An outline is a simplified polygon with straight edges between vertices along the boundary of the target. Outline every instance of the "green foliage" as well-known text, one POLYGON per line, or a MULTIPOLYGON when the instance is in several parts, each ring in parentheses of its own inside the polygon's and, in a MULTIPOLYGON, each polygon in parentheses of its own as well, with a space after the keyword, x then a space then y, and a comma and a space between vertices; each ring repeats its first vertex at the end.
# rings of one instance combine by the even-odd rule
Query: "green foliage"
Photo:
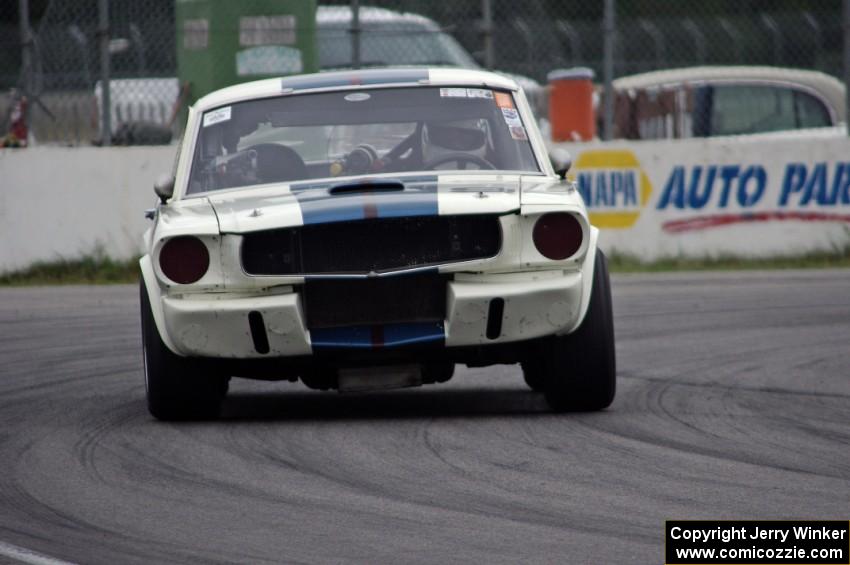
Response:
POLYGON ((39 261, 21 270, 0 274, 0 286, 23 286, 69 284, 106 284, 129 283, 137 281, 139 276, 138 258, 127 260, 115 260, 106 256, 101 252, 96 252, 71 259, 63 258, 51 261, 39 261))
POLYGON ((667 257, 648 262, 642 261, 634 255, 615 253, 609 255, 609 267, 612 272, 624 273, 635 272, 703 271, 782 269, 837 268, 850 268, 850 246, 841 251, 832 251, 814 252, 803 255, 782 257, 756 258, 744 258, 728 255, 701 258, 667 257))
POLYGON ((635 255, 616 252, 607 253, 611 272, 652 272, 675 271, 733 270, 783 269, 826 268, 850 268, 850 228, 845 228, 842 240, 833 242, 832 249, 810 252, 805 254, 759 258, 745 258, 729 254, 725 255, 706 256, 701 258, 690 258, 679 256, 670 256, 652 261, 643 261, 635 255))

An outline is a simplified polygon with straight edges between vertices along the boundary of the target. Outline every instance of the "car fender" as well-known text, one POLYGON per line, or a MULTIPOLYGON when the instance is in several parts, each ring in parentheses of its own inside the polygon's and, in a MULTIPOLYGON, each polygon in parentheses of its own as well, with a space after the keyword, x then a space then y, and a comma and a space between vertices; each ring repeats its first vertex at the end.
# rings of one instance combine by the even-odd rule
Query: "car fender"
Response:
POLYGON ((565 331, 562 332, 558 335, 568 334, 574 332, 583 322, 588 310, 592 291, 594 275, 596 253, 598 245, 598 240, 599 232, 598 228, 591 226, 590 234, 590 238, 585 256, 580 269, 582 274, 582 291, 580 308, 576 323, 565 331))
POLYGON ((182 355, 177 349, 167 332, 166 328, 161 297, 162 297, 161 289, 155 273, 153 265, 149 255, 145 255, 139 260, 141 274, 148 297, 151 308, 153 318, 160 337, 167 348, 177 355, 182 355))

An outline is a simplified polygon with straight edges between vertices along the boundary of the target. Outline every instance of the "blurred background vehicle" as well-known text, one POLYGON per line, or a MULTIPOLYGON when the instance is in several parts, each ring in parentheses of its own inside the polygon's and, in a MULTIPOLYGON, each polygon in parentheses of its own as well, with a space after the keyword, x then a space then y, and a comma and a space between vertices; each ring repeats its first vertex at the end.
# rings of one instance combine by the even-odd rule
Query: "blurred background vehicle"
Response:
POLYGON ((774 67, 738 66, 715 66, 656 71, 619 78, 612 83, 616 92, 615 113, 615 137, 631 139, 656 139, 755 134, 782 131, 832 127, 846 122, 845 87, 839 80, 822 72, 774 67))
MULTIPOLYGON (((316 13, 318 67, 339 68, 387 64, 425 64, 494 69, 511 76, 532 92, 552 70, 583 66, 593 70, 596 82, 666 69, 713 66, 772 66, 778 68, 816 70, 835 77, 842 75, 843 57, 842 0, 798 1, 718 0, 714 2, 645 0, 569 3, 558 0, 456 0, 452 2, 427 2, 423 0, 370 0, 367 6, 356 0, 252 0, 242 3, 206 0, 232 12, 230 21, 238 22, 245 6, 261 3, 275 10, 290 5, 316 13), (354 60, 353 40, 359 40, 359 61, 354 60), (356 5, 359 16, 356 30, 352 12, 356 5)), ((37 143, 87 144, 98 137, 104 110, 91 95, 105 74, 118 93, 108 112, 120 122, 127 116, 153 114, 157 123, 173 115, 174 93, 183 90, 168 80, 178 76, 178 53, 184 46, 178 14, 184 0, 16 0, 0 4, 0 93, 0 125, 5 134, 9 129, 13 87, 27 95, 29 132, 37 143), (120 104, 133 104, 135 109, 123 109, 120 104)), ((283 37, 304 32, 299 26, 268 37, 283 37)), ((596 109, 613 120, 613 109, 601 104, 596 109)), ((221 29, 215 26, 205 29, 214 42, 221 29)), ((545 109, 545 87, 535 105, 545 109)), ((272 19, 253 18, 261 22, 274 32, 272 19)), ((114 135, 120 123, 110 127, 114 135)))
MULTIPOLYGON (((448 66, 479 70, 484 69, 475 59, 448 31, 431 19, 416 13, 395 11, 380 7, 364 6, 359 8, 359 23, 361 27, 360 58, 359 67, 412 65, 427 66, 448 66)), ((353 60, 352 43, 350 31, 352 24, 352 6, 318 6, 316 14, 317 42, 320 70, 329 70, 351 68, 353 60)), ((529 77, 514 73, 495 70, 515 80, 533 98, 541 87, 540 83, 529 77)))
MULTIPOLYGON (((361 37, 359 66, 374 67, 392 65, 453 66, 464 68, 479 68, 474 59, 454 38, 431 19, 415 13, 403 13, 383 8, 364 6, 359 8, 359 21, 361 37)), ((317 43, 320 70, 332 70, 350 68, 354 60, 351 35, 352 11, 351 6, 329 6, 319 5, 316 12, 317 43)))

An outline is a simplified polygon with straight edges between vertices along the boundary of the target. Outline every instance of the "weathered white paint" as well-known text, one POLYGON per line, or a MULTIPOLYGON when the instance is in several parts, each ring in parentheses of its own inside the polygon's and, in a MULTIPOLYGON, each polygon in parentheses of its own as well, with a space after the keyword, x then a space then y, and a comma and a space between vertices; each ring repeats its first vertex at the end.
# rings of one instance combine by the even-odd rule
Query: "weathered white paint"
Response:
POLYGON ((591 198, 586 199, 592 223, 601 227, 600 246, 607 251, 616 250, 648 259, 670 256, 709 257, 723 255, 757 257, 800 254, 815 250, 830 250, 850 244, 850 141, 841 129, 824 132, 801 132, 732 138, 552 144, 572 152, 574 166, 569 174, 590 188, 591 198), (707 188, 706 179, 713 168, 715 176, 710 196, 704 204, 700 201, 707 188), (730 184, 724 206, 724 169, 731 176, 736 166, 739 172, 730 184), (783 202, 783 190, 787 181, 794 190, 783 202), (701 175, 694 191, 690 186, 698 169, 701 175), (612 200, 612 183, 620 186, 617 197, 612 200), (626 198, 634 187, 634 200, 626 198), (746 172, 744 187, 739 182, 746 172), (804 172, 806 180, 798 185, 804 172))
POLYGON ((70 258, 91 252, 99 247, 112 258, 129 258, 141 252, 141 236, 149 222, 143 217, 144 210, 155 205, 156 199, 152 187, 157 175, 171 170, 176 150, 174 146, 152 147, 74 148, 44 147, 0 150, 0 272, 22 268, 37 260, 49 260, 61 257, 70 258))

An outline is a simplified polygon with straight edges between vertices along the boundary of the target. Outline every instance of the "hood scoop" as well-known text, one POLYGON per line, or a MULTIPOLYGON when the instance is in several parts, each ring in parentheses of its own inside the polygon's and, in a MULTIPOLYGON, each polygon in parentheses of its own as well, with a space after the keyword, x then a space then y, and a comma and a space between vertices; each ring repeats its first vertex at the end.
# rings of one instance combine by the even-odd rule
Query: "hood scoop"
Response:
POLYGON ((501 174, 497 179, 490 175, 426 175, 418 175, 349 179, 320 179, 313 182, 292 184, 289 188, 260 188, 209 196, 210 203, 215 210, 222 233, 246 233, 316 224, 336 223, 370 219, 487 214, 504 214, 518 210, 520 206, 519 177, 501 174))
POLYGON ((401 182, 397 180, 369 180, 350 183, 346 183, 340 184, 330 187, 328 191, 332 195, 353 194, 379 192, 389 192, 404 191, 405 185, 401 182))

